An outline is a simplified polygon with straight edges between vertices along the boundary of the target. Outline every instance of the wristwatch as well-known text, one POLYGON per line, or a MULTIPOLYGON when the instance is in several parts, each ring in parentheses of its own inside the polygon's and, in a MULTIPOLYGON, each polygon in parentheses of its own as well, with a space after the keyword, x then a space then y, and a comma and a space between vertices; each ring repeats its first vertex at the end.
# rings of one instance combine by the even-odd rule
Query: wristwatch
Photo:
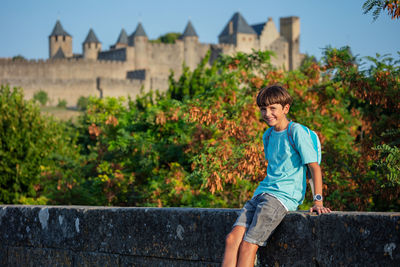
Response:
POLYGON ((316 194, 315 196, 314 194, 313 200, 316 201, 322 201, 323 199, 323 198, 320 194, 316 194))

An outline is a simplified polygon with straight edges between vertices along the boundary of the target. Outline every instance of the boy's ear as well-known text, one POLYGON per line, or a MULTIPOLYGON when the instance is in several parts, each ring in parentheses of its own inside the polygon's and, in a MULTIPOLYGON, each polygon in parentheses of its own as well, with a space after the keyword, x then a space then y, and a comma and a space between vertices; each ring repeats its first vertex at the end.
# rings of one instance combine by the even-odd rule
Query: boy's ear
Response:
POLYGON ((288 104, 286 104, 283 109, 284 114, 288 114, 288 113, 290 109, 290 105, 288 104))

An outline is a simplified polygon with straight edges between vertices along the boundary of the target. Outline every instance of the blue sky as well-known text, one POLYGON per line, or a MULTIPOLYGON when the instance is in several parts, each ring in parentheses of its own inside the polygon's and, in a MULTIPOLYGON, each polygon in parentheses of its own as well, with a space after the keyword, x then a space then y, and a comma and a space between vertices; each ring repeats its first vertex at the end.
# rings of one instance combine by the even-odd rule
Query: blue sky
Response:
POLYGON ((199 1, 185 0, 116 0, 112 1, 102 0, 0 0, 0 57, 12 57, 16 55, 22 55, 29 59, 48 59, 48 37, 54 27, 56 20, 60 20, 65 30, 73 36, 73 53, 82 53, 82 44, 90 28, 93 28, 98 38, 102 43, 103 50, 107 50, 116 41, 122 27, 131 35, 140 20, 149 38, 153 39, 168 32, 183 32, 188 20, 192 22, 201 42, 206 43, 217 43, 218 36, 232 15, 239 10, 250 25, 266 21, 271 16, 279 30, 279 18, 287 16, 299 16, 301 21, 301 28, 300 51, 320 58, 322 49, 329 45, 335 47, 350 46, 354 54, 361 56, 373 56, 377 53, 384 54, 389 53, 398 58, 397 51, 400 51, 400 20, 391 20, 389 16, 383 11, 377 21, 373 22, 371 14, 363 14, 362 5, 365 0, 248 0, 203 0, 199 1))

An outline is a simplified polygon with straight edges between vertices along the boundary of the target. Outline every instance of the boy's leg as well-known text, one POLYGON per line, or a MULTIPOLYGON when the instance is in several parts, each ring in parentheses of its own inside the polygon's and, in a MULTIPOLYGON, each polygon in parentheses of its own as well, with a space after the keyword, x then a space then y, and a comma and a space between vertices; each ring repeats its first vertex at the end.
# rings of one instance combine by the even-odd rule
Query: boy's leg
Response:
POLYGON ((241 244, 243 237, 245 233, 246 229, 244 226, 235 226, 232 230, 228 235, 226 239, 225 249, 223 261, 222 265, 223 267, 236 266, 238 254, 239 247, 241 244))
POLYGON ((250 243, 246 241, 243 240, 240 245, 238 257, 238 261, 237 266, 242 267, 252 267, 254 266, 256 254, 259 246, 256 244, 250 243))
POLYGON ((239 247, 242 241, 245 234, 247 228, 251 223, 255 211, 257 206, 257 202, 252 199, 247 201, 240 213, 230 233, 227 235, 224 256, 222 266, 225 267, 232 266, 236 266, 237 263, 239 247))
POLYGON ((254 266, 255 257, 259 246, 264 246, 270 235, 280 223, 285 216, 287 212, 286 208, 281 204, 279 200, 272 196, 267 194, 262 194, 256 197, 257 203, 258 201, 257 207, 251 222, 240 246, 238 254, 238 262, 237 266, 254 266))

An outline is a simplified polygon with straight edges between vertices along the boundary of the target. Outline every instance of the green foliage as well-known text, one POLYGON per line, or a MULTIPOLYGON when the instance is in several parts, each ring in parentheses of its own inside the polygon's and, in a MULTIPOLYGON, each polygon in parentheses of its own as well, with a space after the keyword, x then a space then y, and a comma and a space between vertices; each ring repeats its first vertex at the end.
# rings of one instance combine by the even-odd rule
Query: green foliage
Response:
POLYGON ((386 144, 378 145, 372 149, 378 151, 378 160, 372 165, 377 168, 377 172, 381 178, 380 183, 381 187, 395 187, 400 185, 400 150, 398 146, 400 143, 400 129, 393 129, 395 130, 390 130, 382 134, 383 137, 388 136, 396 138, 391 144, 386 144))
POLYGON ((85 111, 87 108, 89 100, 89 97, 86 97, 83 96, 79 97, 79 98, 77 102, 77 108, 82 111, 85 111))
POLYGON ((45 106, 49 100, 47 92, 46 92, 42 90, 41 90, 37 92, 36 92, 33 97, 34 100, 39 102, 42 106, 45 106))
MULTIPOLYGON (((263 153, 262 135, 267 126, 261 119, 254 98, 261 87, 279 83, 286 87, 293 97, 294 101, 289 114, 291 119, 306 125, 317 132, 322 144, 322 167, 324 182, 325 203, 334 210, 400 210, 399 157, 399 138, 400 112, 398 103, 400 82, 399 62, 385 55, 366 58, 371 63, 368 69, 360 69, 363 61, 352 55, 349 47, 337 48, 328 47, 320 63, 309 56, 298 70, 285 71, 274 68, 269 61, 273 53, 254 51, 250 54, 239 53, 232 56, 222 56, 208 67, 209 53, 193 72, 184 66, 181 76, 176 80, 171 72, 167 93, 144 92, 135 99, 114 98, 88 99, 87 108, 76 125, 63 124, 54 135, 60 138, 45 148, 54 151, 39 159, 47 162, 32 164, 31 177, 35 177, 36 192, 21 188, 19 197, 10 197, 10 201, 29 203, 142 206, 240 207, 251 197, 257 185, 266 176, 266 164, 263 153), (39 171, 35 171, 34 166, 41 166, 39 171)), ((301 208, 306 209, 312 204, 310 189, 301 208)), ((18 115, 21 109, 15 107, 13 112, 18 115)))
POLYGON ((181 37, 182 34, 181 33, 171 32, 169 33, 167 33, 158 37, 157 39, 149 41, 152 43, 163 43, 172 44, 181 37))
POLYGON ((11 58, 13 59, 11 60, 16 61, 26 61, 26 58, 24 56, 20 55, 17 55, 11 58))
POLYGON ((399 8, 400 2, 399 0, 369 0, 365 1, 362 7, 364 12, 364 14, 366 14, 372 11, 374 22, 380 15, 381 11, 386 9, 388 13, 392 18, 392 19, 399 18, 400 16, 400 12, 399 8))
POLYGON ((12 90, 8 87, 1 86, 0 91, 0 186, 0 203, 46 203, 46 197, 40 197, 38 192, 42 191, 42 173, 51 166, 56 166, 58 163, 51 159, 56 155, 68 155, 73 150, 70 146, 72 138, 66 134, 66 127, 56 122, 49 118, 41 116, 39 108, 34 102, 24 100, 22 90, 16 87, 12 90))
POLYGON ((57 107, 64 108, 66 108, 67 104, 67 101, 64 99, 59 99, 57 105, 57 107))
POLYGON ((362 7, 365 15, 373 10, 373 17, 374 21, 378 18, 381 12, 384 8, 385 6, 386 0, 369 0, 365 1, 362 7))

